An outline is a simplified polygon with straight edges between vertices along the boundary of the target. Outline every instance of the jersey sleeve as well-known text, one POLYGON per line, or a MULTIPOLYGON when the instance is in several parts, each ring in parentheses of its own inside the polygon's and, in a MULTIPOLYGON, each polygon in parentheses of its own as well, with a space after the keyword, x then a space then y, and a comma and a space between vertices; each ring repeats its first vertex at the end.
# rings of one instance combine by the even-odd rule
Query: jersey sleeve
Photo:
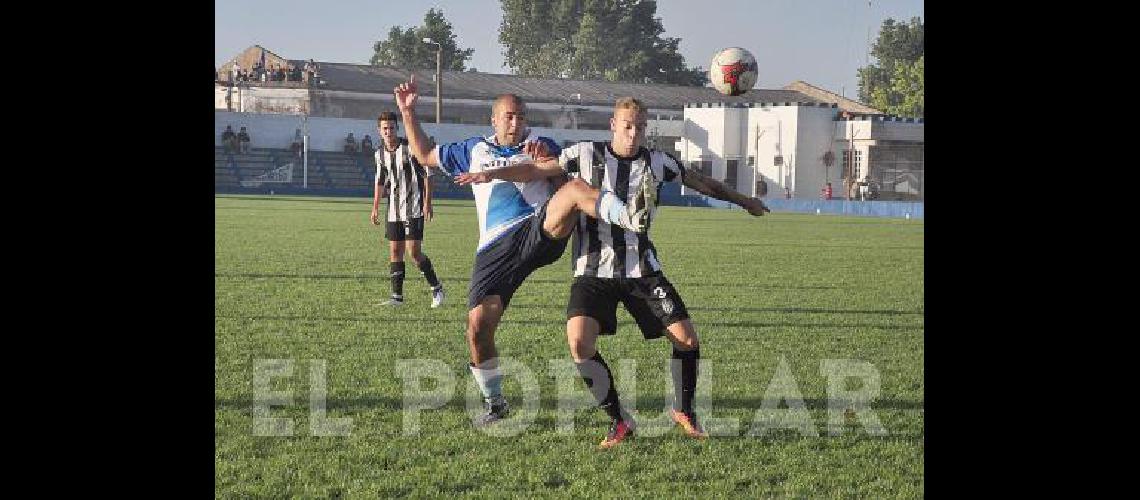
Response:
POLYGON ((562 149, 557 143, 557 142, 550 138, 542 136, 538 136, 537 141, 538 141, 545 145, 548 150, 550 155, 557 157, 561 154, 562 149))
POLYGON ((662 162, 664 181, 669 182, 680 182, 684 177, 685 170, 680 161, 670 153, 663 151, 662 162))
POLYGON ((577 174, 580 170, 579 159, 582 143, 579 142, 562 149, 559 155, 559 166, 566 172, 572 174, 577 174))
POLYGON ((450 143, 437 146, 436 150, 439 160, 441 169, 450 176, 454 176, 470 171, 471 161, 471 152, 475 145, 479 143, 481 139, 478 137, 474 137, 461 142, 450 143))

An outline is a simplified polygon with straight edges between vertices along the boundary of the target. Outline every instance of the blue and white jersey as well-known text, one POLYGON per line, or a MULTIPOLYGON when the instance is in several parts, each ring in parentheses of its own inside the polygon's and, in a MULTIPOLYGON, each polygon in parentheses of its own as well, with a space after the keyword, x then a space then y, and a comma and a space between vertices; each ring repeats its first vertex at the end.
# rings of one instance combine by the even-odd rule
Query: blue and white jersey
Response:
MULTIPOLYGON (((480 231, 480 238, 476 253, 481 252, 494 241, 535 214, 551 196, 550 184, 545 178, 527 182, 514 182, 495 179, 488 183, 472 184, 480 231)), ((486 137, 473 137, 464 141, 437 146, 436 151, 441 170, 453 177, 459 174, 469 172, 474 173, 501 168, 522 160, 530 160, 529 156, 523 153, 523 147, 527 142, 542 141, 553 156, 560 154, 561 148, 550 138, 537 136, 531 133, 522 143, 514 147, 498 145, 494 135, 486 137)))

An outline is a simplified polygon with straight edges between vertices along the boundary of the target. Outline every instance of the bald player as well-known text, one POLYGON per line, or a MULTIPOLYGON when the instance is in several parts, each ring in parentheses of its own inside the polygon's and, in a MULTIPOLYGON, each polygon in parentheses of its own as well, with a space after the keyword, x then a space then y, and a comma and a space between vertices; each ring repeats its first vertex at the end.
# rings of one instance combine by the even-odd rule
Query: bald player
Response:
MULTIPOLYGON (((484 396, 486 411, 474 424, 481 427, 497 422, 508 415, 509 408, 501 390, 502 373, 499 368, 494 333, 514 293, 534 270, 557 261, 566 248, 576 217, 547 217, 552 193, 566 178, 544 177, 530 180, 495 180, 473 185, 480 233, 468 294, 467 340, 470 353, 469 368, 484 396)), ((414 75, 394 89, 395 99, 404 121, 410 150, 422 166, 438 169, 454 178, 464 174, 490 171, 537 158, 557 157, 562 150, 552 139, 535 135, 527 126, 525 101, 513 94, 502 94, 494 100, 491 119, 495 134, 437 146, 430 143, 415 115, 414 108, 418 95, 414 75)), ((578 179, 562 191, 575 195, 561 197, 595 217, 598 193, 578 179)), ((629 228, 639 229, 619 201, 607 213, 607 222, 629 228)))

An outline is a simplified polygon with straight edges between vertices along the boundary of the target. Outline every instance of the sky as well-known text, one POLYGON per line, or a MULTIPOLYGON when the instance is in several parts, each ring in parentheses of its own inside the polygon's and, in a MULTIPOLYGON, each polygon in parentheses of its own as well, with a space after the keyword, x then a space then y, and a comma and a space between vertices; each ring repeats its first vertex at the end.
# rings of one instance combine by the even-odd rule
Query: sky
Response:
MULTIPOLYGON (((857 96, 857 68, 867 64, 868 35, 873 43, 884 18, 906 21, 915 16, 925 19, 923 0, 658 0, 657 13, 665 29, 663 36, 681 38, 680 49, 687 66, 708 68, 713 55, 725 47, 740 46, 750 51, 758 62, 758 88, 775 89, 799 80, 851 97, 857 96)), ((262 46, 286 58, 361 64, 369 63, 374 42, 385 39, 392 26, 409 27, 421 25, 428 8, 442 9, 445 18, 451 23, 459 46, 476 50, 466 65, 488 73, 511 73, 503 64, 503 48, 498 41, 498 29, 503 15, 499 0, 371 0, 215 0, 215 68, 252 45, 262 46)))

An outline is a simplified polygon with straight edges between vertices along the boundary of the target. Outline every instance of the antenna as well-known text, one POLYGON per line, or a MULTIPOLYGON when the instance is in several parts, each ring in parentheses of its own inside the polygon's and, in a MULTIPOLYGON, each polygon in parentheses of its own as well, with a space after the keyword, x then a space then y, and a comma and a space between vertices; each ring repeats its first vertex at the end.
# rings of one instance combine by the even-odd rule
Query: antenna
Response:
MULTIPOLYGON (((865 57, 865 65, 869 65, 869 58, 871 51, 870 41, 871 25, 873 21, 873 16, 869 16, 869 22, 867 28, 866 54, 865 57)), ((871 6, 871 0, 868 0, 868 8, 870 12, 871 6)))

